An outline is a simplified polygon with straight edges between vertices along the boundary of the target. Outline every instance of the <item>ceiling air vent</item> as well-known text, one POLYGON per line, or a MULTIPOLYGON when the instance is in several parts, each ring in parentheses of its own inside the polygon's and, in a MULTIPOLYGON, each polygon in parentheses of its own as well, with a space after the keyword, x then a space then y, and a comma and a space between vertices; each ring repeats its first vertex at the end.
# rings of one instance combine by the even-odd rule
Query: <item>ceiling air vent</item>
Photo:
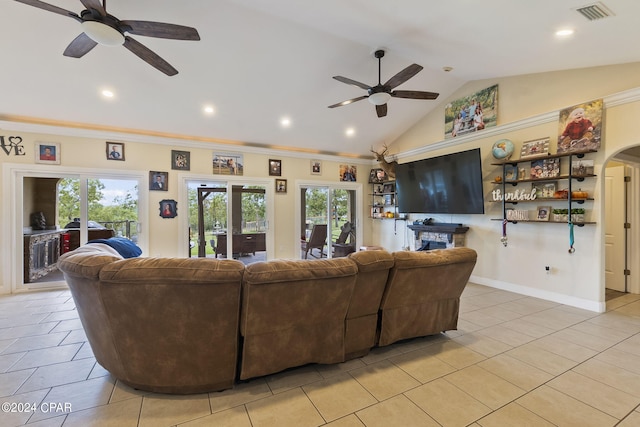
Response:
POLYGON ((589 20, 591 21, 600 19, 608 17, 614 15, 612 11, 600 2, 591 4, 576 9, 579 13, 589 20))

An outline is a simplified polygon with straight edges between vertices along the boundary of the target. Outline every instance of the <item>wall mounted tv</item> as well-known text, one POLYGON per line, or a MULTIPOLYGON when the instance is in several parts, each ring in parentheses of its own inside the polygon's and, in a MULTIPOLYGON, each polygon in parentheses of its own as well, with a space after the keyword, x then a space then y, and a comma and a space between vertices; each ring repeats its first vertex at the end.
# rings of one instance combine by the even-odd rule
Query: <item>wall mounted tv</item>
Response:
POLYGON ((400 164, 396 165, 396 181, 398 205, 399 212, 406 213, 484 214, 484 208, 482 172, 480 148, 457 153, 400 164))

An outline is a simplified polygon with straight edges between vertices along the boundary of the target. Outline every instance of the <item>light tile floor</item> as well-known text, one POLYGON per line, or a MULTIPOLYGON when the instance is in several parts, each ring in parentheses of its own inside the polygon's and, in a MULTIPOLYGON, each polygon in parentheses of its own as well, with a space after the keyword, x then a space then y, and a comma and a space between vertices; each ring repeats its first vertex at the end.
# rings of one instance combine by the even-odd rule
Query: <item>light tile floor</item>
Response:
POLYGON ((623 295, 607 302, 607 312, 600 314, 469 283, 463 294, 459 330, 436 336, 416 339, 373 350, 368 356, 341 364, 307 366, 243 383, 228 391, 186 396, 164 395, 136 391, 118 382, 96 363, 80 324, 69 291, 49 291, 0 297, 0 402, 4 403, 0 417, 0 426, 151 426, 301 427, 326 425, 335 427, 446 426, 615 426, 640 426, 640 295, 623 295))

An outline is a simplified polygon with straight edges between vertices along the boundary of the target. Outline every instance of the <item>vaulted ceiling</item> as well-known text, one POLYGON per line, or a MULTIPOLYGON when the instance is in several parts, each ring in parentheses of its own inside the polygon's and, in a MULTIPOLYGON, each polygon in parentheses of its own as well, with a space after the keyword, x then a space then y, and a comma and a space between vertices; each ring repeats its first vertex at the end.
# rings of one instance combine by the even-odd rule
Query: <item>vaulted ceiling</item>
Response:
MULTIPOLYGON (((391 143, 433 109, 443 109, 442 101, 468 81, 524 74, 640 61, 640 50, 633 45, 640 37, 640 2, 628 0, 602 0, 611 16, 590 21, 575 9, 593 4, 582 0, 538 0, 525 2, 509 0, 460 0, 438 1, 410 0, 325 0, 321 1, 267 0, 180 0, 108 0, 106 10, 119 19, 157 21, 196 27, 201 41, 180 41, 132 35, 180 71, 171 78, 148 65, 122 46, 110 47, 99 45, 80 59, 65 57, 61 52, 83 30, 76 20, 10 0, 4 0, 0 18, 0 120, 53 124, 155 135, 357 156, 370 156, 369 148, 391 143), (329 105, 365 94, 364 90, 331 79, 338 74, 372 86, 378 82, 378 64, 372 53, 380 47, 386 51, 381 70, 383 82, 414 62, 425 68, 397 89, 440 92, 438 100, 390 99, 386 118, 377 118, 374 106, 365 100, 329 110, 329 105), (559 39, 553 33, 564 28, 574 29, 575 35, 559 39), (104 88, 114 92, 114 97, 106 100, 100 93, 104 88), (213 114, 203 113, 204 106, 213 106, 213 114), (280 125, 283 118, 291 120, 288 128, 280 125), (353 135, 344 134, 351 127, 353 135)), ((84 8, 79 0, 47 0, 51 4, 79 14, 84 8)))

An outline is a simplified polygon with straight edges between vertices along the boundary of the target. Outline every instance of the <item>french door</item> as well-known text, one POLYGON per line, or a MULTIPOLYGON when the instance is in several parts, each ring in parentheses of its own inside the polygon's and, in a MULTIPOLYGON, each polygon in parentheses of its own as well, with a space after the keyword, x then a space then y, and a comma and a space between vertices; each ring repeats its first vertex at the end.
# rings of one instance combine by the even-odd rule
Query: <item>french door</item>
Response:
POLYGON ((267 186, 262 183, 238 182, 221 182, 190 180, 188 184, 189 214, 190 256, 238 259, 246 264, 267 260, 273 247, 268 219, 269 207, 267 186))
POLYGON ((11 165, 7 167, 9 179, 4 182, 5 192, 10 198, 3 208, 6 220, 3 225, 3 235, 14 247, 4 265, 2 274, 5 291, 14 292, 19 290, 58 287, 66 286, 63 277, 55 266, 58 256, 69 248, 72 233, 74 245, 81 245, 87 242, 90 231, 97 229, 114 230, 113 234, 131 238, 146 252, 147 239, 138 219, 147 213, 140 213, 140 206, 146 206, 146 202, 140 203, 138 189, 146 177, 134 173, 120 174, 98 173, 79 168, 66 169, 64 175, 52 167, 47 167, 11 165), (10 289, 5 285, 10 283, 10 289))
POLYGON ((362 188, 361 184, 339 183, 324 184, 308 183, 298 183, 299 207, 298 234, 302 243, 301 246, 300 257, 329 258, 344 256, 362 245, 362 229, 361 225, 362 211, 362 188), (326 241, 322 251, 312 250, 307 253, 303 249, 310 238, 315 225, 326 226, 327 232, 326 241))

